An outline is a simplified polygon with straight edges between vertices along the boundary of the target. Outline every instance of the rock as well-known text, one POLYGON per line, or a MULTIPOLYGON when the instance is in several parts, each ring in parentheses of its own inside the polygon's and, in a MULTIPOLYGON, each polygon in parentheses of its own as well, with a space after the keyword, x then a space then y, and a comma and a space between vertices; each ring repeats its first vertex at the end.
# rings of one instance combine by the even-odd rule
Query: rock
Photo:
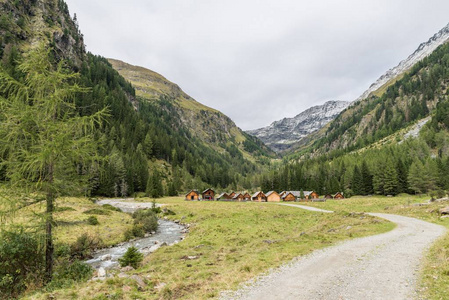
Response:
POLYGON ((449 213, 449 206, 448 206, 444 208, 441 208, 439 211, 440 214, 444 215, 448 215, 449 213))
POLYGON ((101 278, 102 277, 106 277, 106 270, 102 267, 100 267, 97 272, 97 277, 101 278))
POLYGON ((125 278, 129 277, 129 275, 125 273, 122 272, 117 275, 119 278, 125 278))
POLYGON ((127 272, 135 270, 132 266, 128 266, 121 268, 121 270, 119 271, 123 272, 127 272))
POLYGON ((158 283, 155 287, 156 290, 160 290, 164 288, 167 284, 165 283, 158 283))
POLYGON ((133 275, 130 277, 129 278, 135 281, 140 289, 144 289, 147 286, 143 280, 139 275, 133 275))
POLYGON ((347 226, 346 229, 347 230, 351 229, 353 227, 351 226, 347 226))
POLYGON ((123 285, 122 291, 126 293, 131 291, 133 289, 129 286, 125 285, 124 287, 123 285))
POLYGON ((105 261, 113 259, 112 258, 112 256, 110 254, 106 254, 106 255, 101 256, 100 260, 105 261))
POLYGON ((180 258, 183 260, 192 260, 199 259, 199 256, 195 255, 196 256, 184 256, 180 258))
POLYGON ((169 245, 165 242, 164 242, 159 246, 163 247, 161 246, 166 246, 169 245))

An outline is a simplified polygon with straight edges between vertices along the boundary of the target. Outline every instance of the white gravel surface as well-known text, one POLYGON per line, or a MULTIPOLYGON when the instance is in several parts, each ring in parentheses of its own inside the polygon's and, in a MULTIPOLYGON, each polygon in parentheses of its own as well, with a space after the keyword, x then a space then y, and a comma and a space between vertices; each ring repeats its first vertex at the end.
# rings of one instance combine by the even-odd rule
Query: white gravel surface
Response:
MULTIPOLYGON (((128 198, 124 199, 108 199, 98 200, 96 203, 99 205, 109 204, 115 207, 119 208, 124 212, 133 212, 137 209, 141 209, 152 208, 153 204, 154 203, 148 202, 134 202, 134 198, 128 198)), ((155 203, 157 207, 161 207, 163 205, 155 203)))
MULTIPOLYGON (((421 260, 426 250, 435 240, 447 231, 444 227, 409 217, 377 213, 369 214, 386 219, 397 224, 396 228, 389 232, 373 236, 350 240, 325 249, 315 251, 309 255, 295 259, 290 263, 248 283, 242 289, 232 292, 223 292, 221 298, 226 299, 352 299, 411 299, 416 298, 417 281, 419 273, 421 260)), ((289 206, 298 206, 291 203, 289 206)))

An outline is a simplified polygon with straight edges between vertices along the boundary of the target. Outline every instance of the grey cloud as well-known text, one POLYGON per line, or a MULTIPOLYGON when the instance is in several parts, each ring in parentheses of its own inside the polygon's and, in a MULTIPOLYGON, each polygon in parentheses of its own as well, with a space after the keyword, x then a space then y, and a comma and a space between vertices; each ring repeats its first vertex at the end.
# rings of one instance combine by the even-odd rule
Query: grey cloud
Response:
POLYGON ((449 2, 441 0, 409 1, 368 0, 364 1, 350 0, 331 1, 257 0, 170 0, 164 1, 132 0, 128 1, 88 0, 66 0, 72 13, 76 13, 89 50, 96 54, 119 59, 154 70, 180 85, 187 93, 204 104, 218 109, 228 115, 243 129, 251 129, 267 125, 273 121, 288 116, 293 116, 311 106, 330 100, 354 100, 378 77, 414 51, 420 43, 426 40, 449 22, 447 15, 449 2))

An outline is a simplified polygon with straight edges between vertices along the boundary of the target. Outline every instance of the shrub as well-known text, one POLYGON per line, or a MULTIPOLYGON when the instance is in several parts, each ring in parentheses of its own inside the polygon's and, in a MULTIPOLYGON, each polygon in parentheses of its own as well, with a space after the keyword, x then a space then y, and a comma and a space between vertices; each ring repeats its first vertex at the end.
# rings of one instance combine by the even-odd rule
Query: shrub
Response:
POLYGON ((139 252, 137 248, 133 246, 129 247, 123 257, 119 259, 119 264, 120 262, 121 267, 130 266, 131 266, 136 269, 138 268, 143 259, 143 254, 139 252))
POLYGON ((83 259, 90 258, 94 250, 99 248, 103 246, 103 244, 101 240, 97 237, 95 237, 91 236, 86 233, 84 233, 84 234, 77 238, 77 239, 75 243, 71 245, 71 256, 75 258, 83 259))
POLYGON ((91 209, 83 212, 85 214, 102 215, 110 215, 110 212, 99 208, 93 208, 95 209, 91 209))
POLYGON ((120 208, 112 206, 113 205, 108 204, 104 204, 103 206, 102 204, 102 208, 113 211, 123 212, 122 211, 120 208))
POLYGON ((177 214, 173 211, 169 209, 164 208, 162 211, 164 216, 171 215, 175 215, 177 214))
POLYGON ((134 223, 134 225, 141 225, 145 233, 146 232, 156 231, 158 227, 158 221, 155 213, 150 209, 140 209, 133 213, 134 223))
POLYGON ((86 281, 92 277, 93 271, 92 267, 82 261, 76 260, 72 262, 66 260, 57 266, 53 275, 53 279, 47 287, 47 290, 52 290, 67 287, 74 283, 79 282, 86 281))
POLYGON ((141 238, 145 236, 145 230, 144 230, 142 225, 140 224, 134 224, 132 228, 127 230, 124 234, 125 240, 129 240, 134 238, 139 237, 141 238))
POLYGON ((94 216, 89 216, 87 220, 87 223, 90 225, 94 225, 92 226, 99 225, 99 223, 98 219, 94 216))
POLYGON ((17 297, 22 292, 26 289, 29 284, 40 285, 43 277, 45 261, 44 258, 44 251, 35 234, 29 233, 22 230, 16 232, 3 232, 0 236, 0 298, 5 299, 17 297))

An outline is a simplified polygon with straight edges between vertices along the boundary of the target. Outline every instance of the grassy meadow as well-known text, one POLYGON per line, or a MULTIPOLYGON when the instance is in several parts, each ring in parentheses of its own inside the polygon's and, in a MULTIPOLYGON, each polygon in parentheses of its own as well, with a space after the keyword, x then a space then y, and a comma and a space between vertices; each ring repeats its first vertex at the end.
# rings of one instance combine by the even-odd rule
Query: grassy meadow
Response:
MULTIPOLYGON (((309 253, 313 250, 329 246, 343 240, 385 232, 392 229, 394 225, 386 221, 363 215, 350 215, 346 213, 328 214, 312 212, 268 203, 252 203, 185 201, 181 198, 164 198, 156 201, 164 204, 177 214, 169 217, 190 225, 190 231, 182 242, 170 247, 163 247, 145 259, 141 268, 133 272, 143 277, 147 284, 146 288, 138 288, 135 282, 127 278, 114 277, 103 281, 91 282, 52 292, 51 296, 57 299, 202 299, 218 297, 221 290, 235 289, 242 283, 269 270, 289 261, 295 257, 309 253)), ((35 294, 28 299, 46 299, 51 295, 45 294, 35 294)))
MULTIPOLYGON (((447 227, 449 230, 449 218, 442 217, 438 213, 439 209, 449 206, 449 202, 436 202, 420 206, 416 204, 426 202, 431 198, 428 196, 420 196, 400 195, 395 197, 353 197, 349 199, 341 200, 329 200, 324 203, 304 203, 304 204, 324 209, 328 209, 340 213, 351 211, 362 212, 378 212, 402 215, 420 219, 447 227)), ((425 259, 421 273, 421 280, 420 293, 424 299, 447 299, 449 292, 449 231, 445 236, 436 242, 430 249, 425 259)))
MULTIPOLYGON (((104 246, 110 246, 124 241, 124 232, 132 227, 133 220, 130 215, 120 212, 103 208, 94 203, 87 198, 65 197, 56 199, 54 218, 55 223, 54 232, 55 244, 71 244, 75 242, 77 238, 86 233, 93 237, 98 238, 104 246), (98 221, 99 225, 89 225, 88 218, 94 216, 98 221)), ((28 204, 8 217, 5 216, 2 225, 6 228, 17 225, 34 228, 40 226, 44 226, 42 217, 45 210, 45 201, 33 204, 28 204)))

